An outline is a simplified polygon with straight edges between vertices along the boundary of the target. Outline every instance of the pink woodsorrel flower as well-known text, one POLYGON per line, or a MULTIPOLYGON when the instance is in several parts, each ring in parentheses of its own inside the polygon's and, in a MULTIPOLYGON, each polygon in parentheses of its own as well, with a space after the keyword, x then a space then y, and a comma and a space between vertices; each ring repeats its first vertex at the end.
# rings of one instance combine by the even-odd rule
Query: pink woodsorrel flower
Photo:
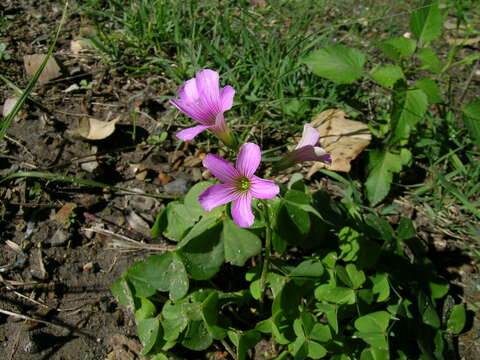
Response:
POLYGON ((300 142, 298 144, 293 151, 289 153, 275 165, 275 170, 280 171, 292 166, 296 163, 307 161, 320 161, 329 164, 332 162, 330 154, 326 152, 323 148, 317 146, 319 141, 320 135, 319 131, 310 125, 309 124, 305 124, 300 142))
POLYGON ((223 88, 219 88, 219 74, 212 70, 207 69, 197 72, 196 77, 187 81, 179 89, 179 98, 169 100, 173 105, 182 112, 196 121, 201 124, 181 131, 175 135, 183 141, 188 141, 192 139, 201 132, 207 129, 211 131, 223 142, 228 146, 235 149, 237 148, 237 143, 226 124, 223 113, 232 107, 235 89, 228 85, 223 88))
POLYGON ((224 183, 210 186, 199 197, 199 201, 201 205, 206 211, 210 211, 214 208, 227 203, 233 201, 232 210, 232 216, 235 223, 241 227, 248 227, 252 225, 254 221, 254 217, 251 206, 252 198, 267 199, 275 197, 279 192, 279 187, 274 182, 262 179, 254 175, 261 161, 261 152, 258 145, 251 143, 246 143, 241 146, 235 167, 224 159, 215 155, 208 154, 203 161, 203 165, 217 178, 224 183))

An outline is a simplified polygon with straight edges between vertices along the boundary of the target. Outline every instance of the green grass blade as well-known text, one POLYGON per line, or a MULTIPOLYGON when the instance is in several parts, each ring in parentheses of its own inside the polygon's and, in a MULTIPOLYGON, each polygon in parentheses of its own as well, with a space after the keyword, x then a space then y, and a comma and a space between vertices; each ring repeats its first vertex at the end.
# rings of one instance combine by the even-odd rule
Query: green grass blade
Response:
POLYGON ((120 191, 138 195, 164 199, 174 199, 178 198, 178 195, 172 194, 155 194, 141 193, 124 188, 110 185, 96 181, 51 173, 45 172, 28 171, 24 172, 17 172, 6 176, 0 179, 0 184, 12 179, 19 178, 37 178, 46 180, 51 181, 59 181, 72 183, 85 186, 95 187, 106 188, 113 191, 120 191))
POLYGON ((467 209, 478 218, 480 219, 480 212, 476 207, 476 206, 469 201, 465 196, 464 194, 460 192, 457 188, 450 183, 448 181, 443 175, 439 174, 438 173, 438 178, 440 183, 444 188, 458 199, 464 206, 467 209))

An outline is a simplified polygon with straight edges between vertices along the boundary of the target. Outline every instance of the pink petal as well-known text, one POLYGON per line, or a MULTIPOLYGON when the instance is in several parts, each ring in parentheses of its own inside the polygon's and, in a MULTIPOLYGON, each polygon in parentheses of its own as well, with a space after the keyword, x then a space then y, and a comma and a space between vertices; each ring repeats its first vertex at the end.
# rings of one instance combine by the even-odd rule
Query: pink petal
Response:
POLYGON ((196 79, 196 83, 200 99, 203 105, 208 109, 211 114, 216 114, 221 112, 220 103, 219 74, 214 71, 209 69, 205 69, 197 73, 196 79))
POLYGON ((215 131, 219 132, 221 133, 226 131, 227 127, 226 122, 224 118, 223 113, 220 113, 216 115, 215 120, 215 131))
POLYGON ((219 206, 223 205, 234 200, 238 198, 238 196, 235 192, 235 188, 229 184, 217 184, 211 186, 204 191, 199 196, 198 200, 201 205, 206 211, 210 211, 215 208, 219 206))
POLYGON ((199 125, 194 127, 185 129, 177 133, 176 136, 179 139, 185 141, 189 141, 191 140, 200 133, 205 130, 211 127, 209 126, 199 125))
POLYGON ((295 150, 291 153, 292 160, 296 162, 311 161, 320 161, 328 163, 331 163, 331 156, 323 149, 319 147, 315 147, 307 145, 303 147, 295 150))
POLYGON ((192 103, 188 103, 180 99, 171 99, 170 102, 173 105, 179 110, 196 121, 202 124, 207 125, 215 125, 211 122, 214 117, 203 109, 201 105, 192 103))
POLYGON ((199 101, 199 96, 198 92, 195 78, 194 78, 185 82, 185 83, 179 90, 179 96, 181 100, 187 103, 195 103, 199 101))
POLYGON ((241 146, 237 159, 236 163, 236 167, 240 173, 248 177, 250 177, 254 174, 258 167, 260 163, 261 159, 261 154, 260 147, 253 143, 246 143, 241 146))
POLYGON ((319 131, 315 129, 315 128, 308 124, 305 124, 304 127, 301 140, 295 149, 299 149, 303 147, 308 145, 313 146, 317 145, 320 135, 319 131))
POLYGON ((238 171, 234 168, 232 164, 220 157, 209 153, 203 161, 203 166, 207 168, 213 175, 221 181, 225 183, 233 183, 240 175, 238 171))
POLYGON ((232 211, 232 217, 234 221, 238 226, 243 227, 250 227, 254 222, 254 216, 252 210, 252 196, 248 193, 243 194, 233 202, 232 211))
POLYGON ((251 180, 251 184, 250 193, 252 197, 262 199, 269 199, 275 197, 279 192, 279 186, 276 184, 274 182, 262 179, 256 176, 252 176, 251 180))
POLYGON ((220 94, 221 104, 221 111, 223 112, 228 110, 232 108, 233 103, 233 99, 235 94, 235 89, 230 86, 226 86, 221 90, 220 94))

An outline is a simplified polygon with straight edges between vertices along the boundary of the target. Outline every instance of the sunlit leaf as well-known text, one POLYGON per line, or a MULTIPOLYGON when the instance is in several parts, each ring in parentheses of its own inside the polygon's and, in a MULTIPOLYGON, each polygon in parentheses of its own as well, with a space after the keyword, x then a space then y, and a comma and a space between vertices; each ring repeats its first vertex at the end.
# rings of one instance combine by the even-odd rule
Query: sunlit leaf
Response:
POLYGON ((333 81, 340 84, 350 84, 361 77, 366 59, 365 55, 356 49, 349 48, 343 45, 333 45, 335 46, 326 47, 313 52, 306 57, 303 61, 309 68, 315 74, 333 81))
POLYGON ((412 32, 417 38, 420 41, 424 43, 434 40, 440 36, 442 31, 442 17, 439 10, 438 4, 436 0, 425 0, 422 5, 413 12, 410 19, 410 25, 412 32))

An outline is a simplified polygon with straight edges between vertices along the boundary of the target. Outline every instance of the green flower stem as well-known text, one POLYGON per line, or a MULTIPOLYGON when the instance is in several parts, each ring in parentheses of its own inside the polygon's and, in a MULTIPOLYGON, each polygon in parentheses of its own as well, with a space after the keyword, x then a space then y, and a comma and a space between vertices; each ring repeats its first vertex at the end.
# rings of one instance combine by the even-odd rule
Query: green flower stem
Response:
POLYGON ((233 151, 237 152, 239 148, 239 144, 235 136, 231 131, 229 128, 226 128, 224 132, 220 133, 216 133, 216 136, 221 140, 223 144, 233 151))
POLYGON ((260 281, 260 303, 263 304, 264 300, 265 290, 270 258, 271 256, 271 252, 272 232, 268 205, 266 201, 262 201, 265 208, 266 225, 266 237, 264 253, 263 260, 261 276, 260 281))

